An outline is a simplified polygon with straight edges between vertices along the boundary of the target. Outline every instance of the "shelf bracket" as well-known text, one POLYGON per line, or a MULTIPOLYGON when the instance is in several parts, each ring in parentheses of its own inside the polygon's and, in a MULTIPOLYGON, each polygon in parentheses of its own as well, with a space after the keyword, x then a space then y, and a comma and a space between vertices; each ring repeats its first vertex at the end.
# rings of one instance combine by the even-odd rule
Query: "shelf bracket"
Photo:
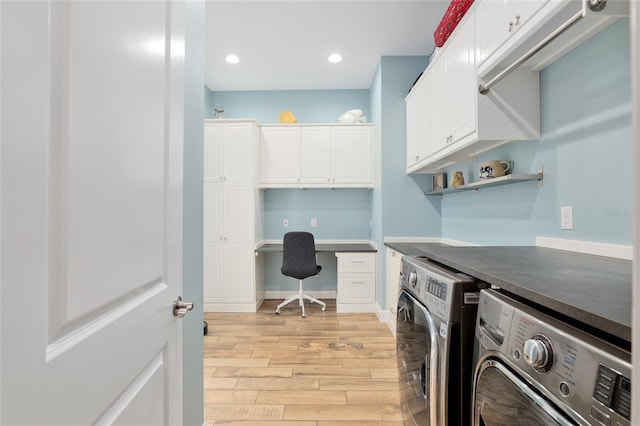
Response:
POLYGON ((539 166, 538 169, 538 186, 539 188, 543 187, 543 166, 539 166))

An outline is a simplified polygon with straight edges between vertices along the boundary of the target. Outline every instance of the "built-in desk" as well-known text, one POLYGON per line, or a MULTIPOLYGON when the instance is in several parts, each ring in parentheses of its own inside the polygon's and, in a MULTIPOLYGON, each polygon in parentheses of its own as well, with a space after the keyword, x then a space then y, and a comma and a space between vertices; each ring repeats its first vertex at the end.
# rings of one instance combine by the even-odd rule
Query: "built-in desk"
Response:
MULTIPOLYGON (((375 294, 376 282, 376 257, 377 249, 369 243, 338 242, 324 243, 320 242, 315 245, 317 253, 326 252, 334 252, 337 258, 337 279, 336 306, 337 312, 376 312, 375 294)), ((279 243, 267 243, 256 248, 256 255, 283 252, 283 245, 279 243)))

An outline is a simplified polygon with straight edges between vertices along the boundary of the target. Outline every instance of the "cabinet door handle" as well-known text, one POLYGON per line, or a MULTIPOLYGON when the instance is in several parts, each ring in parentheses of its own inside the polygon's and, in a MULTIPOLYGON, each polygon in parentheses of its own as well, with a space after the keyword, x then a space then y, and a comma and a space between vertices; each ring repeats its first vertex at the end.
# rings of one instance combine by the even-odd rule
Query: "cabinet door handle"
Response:
POLYGON ((415 156, 415 161, 418 161, 420 158, 420 156, 418 155, 415 156))
POLYGON ((516 15, 515 18, 514 23, 516 26, 519 25, 520 15, 516 15))
POLYGON ((366 282, 362 281, 351 281, 352 284, 363 284, 366 282))
POLYGON ((508 23, 507 32, 511 32, 512 31, 513 23, 514 22, 510 22, 508 23))

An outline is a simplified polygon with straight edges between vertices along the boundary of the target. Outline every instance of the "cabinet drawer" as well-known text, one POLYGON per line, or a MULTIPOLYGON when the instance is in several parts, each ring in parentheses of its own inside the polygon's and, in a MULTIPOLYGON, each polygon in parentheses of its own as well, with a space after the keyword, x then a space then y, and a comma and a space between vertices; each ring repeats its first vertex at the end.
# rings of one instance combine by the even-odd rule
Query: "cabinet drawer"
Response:
POLYGON ((340 282, 338 286, 338 303, 375 303, 375 275, 371 274, 361 274, 355 273, 353 274, 342 274, 340 277, 340 282))
POLYGON ((371 273, 375 272, 375 253, 337 253, 338 261, 338 273, 360 272, 371 273))

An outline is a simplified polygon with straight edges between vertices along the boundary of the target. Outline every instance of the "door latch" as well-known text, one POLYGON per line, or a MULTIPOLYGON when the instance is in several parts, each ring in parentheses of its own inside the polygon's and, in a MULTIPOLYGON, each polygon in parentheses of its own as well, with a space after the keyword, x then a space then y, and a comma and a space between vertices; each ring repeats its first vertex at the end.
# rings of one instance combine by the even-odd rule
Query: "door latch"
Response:
POLYGON ((178 296, 174 301, 173 306, 173 315, 179 318, 183 318, 188 311, 193 310, 194 304, 191 302, 183 302, 182 297, 178 296))

